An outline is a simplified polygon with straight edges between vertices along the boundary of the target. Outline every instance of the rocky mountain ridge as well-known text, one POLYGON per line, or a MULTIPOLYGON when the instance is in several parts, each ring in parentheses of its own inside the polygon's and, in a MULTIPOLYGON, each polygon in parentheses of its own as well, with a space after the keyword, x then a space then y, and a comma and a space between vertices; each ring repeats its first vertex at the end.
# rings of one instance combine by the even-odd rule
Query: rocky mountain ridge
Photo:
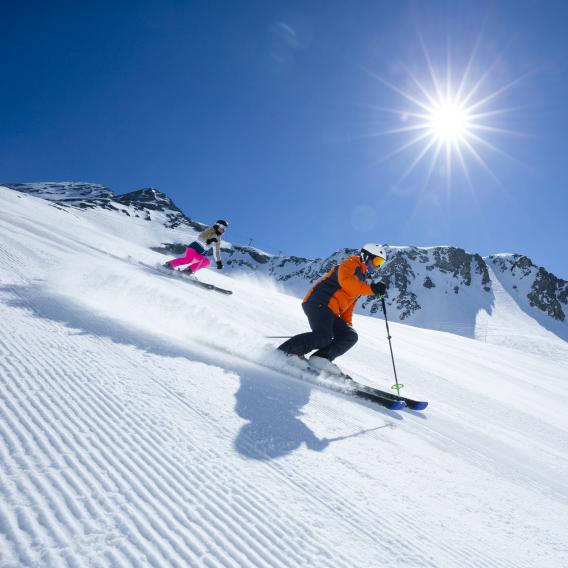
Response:
POLYGON ((153 188, 144 188, 120 195, 116 194, 107 187, 97 184, 77 182, 39 182, 35 183, 7 183, 2 185, 11 189, 51 201, 54 205, 84 209, 93 209, 98 208, 120 212, 128 216, 140 217, 148 221, 154 221, 152 213, 161 212, 167 218, 163 225, 167 228, 187 227, 196 230, 201 230, 206 226, 192 220, 183 213, 167 195, 153 188))
MULTIPOLYGON (((387 304, 392 318, 412 325, 458 332, 473 337, 477 315, 484 311, 491 314, 495 300, 495 283, 504 289, 524 311, 544 325, 554 321, 555 332, 568 341, 568 324, 566 317, 568 306, 568 282, 537 266, 528 257, 518 254, 498 254, 485 257, 451 246, 429 247, 404 246, 400 247, 388 246, 388 259, 380 271, 380 277, 388 286, 387 304)), ((70 182, 46 182, 30 184, 4 184, 9 188, 49 200, 56 206, 90 209, 99 208, 162 224, 165 229, 187 229, 186 242, 166 242, 170 235, 164 231, 164 242, 155 244, 154 250, 171 255, 181 254, 186 246, 205 225, 186 216, 167 195, 152 188, 145 188, 118 196, 102 185, 70 182)), ((341 249, 324 258, 311 259, 302 257, 270 254, 254 247, 224 243, 224 259, 227 272, 261 275, 278 283, 292 294, 302 297, 310 286, 349 255, 357 254, 357 249, 341 249)), ((368 297, 361 302, 358 312, 372 315, 380 312, 380 303, 375 297, 368 297)))

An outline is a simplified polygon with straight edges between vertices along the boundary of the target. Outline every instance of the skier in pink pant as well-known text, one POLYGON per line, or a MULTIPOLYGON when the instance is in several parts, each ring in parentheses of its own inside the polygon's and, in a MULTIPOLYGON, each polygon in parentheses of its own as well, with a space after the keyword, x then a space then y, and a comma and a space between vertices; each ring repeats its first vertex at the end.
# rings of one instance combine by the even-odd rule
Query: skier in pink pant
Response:
POLYGON ((174 269, 178 266, 189 264, 187 271, 193 273, 210 265, 210 261, 205 255, 212 247, 217 269, 222 269, 223 265, 221 259, 221 237, 228 227, 227 221, 220 219, 213 226, 209 227, 199 234, 196 240, 189 245, 183 257, 173 259, 165 263, 166 267, 174 269))

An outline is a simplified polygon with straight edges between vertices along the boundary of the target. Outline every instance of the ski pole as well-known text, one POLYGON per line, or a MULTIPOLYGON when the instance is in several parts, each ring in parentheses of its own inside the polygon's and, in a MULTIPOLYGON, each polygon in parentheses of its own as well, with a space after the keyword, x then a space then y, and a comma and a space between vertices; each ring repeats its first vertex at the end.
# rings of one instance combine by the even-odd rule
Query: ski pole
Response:
POLYGON ((398 395, 400 395, 400 389, 404 387, 404 384, 399 384, 397 376, 395 364, 392 347, 391 341, 391 337, 388 322, 384 297, 384 294, 381 298, 382 307, 384 315, 386 325, 387 333, 387 338, 388 338, 391 357, 393 368, 395 380, 395 384, 391 388, 397 390, 398 395))

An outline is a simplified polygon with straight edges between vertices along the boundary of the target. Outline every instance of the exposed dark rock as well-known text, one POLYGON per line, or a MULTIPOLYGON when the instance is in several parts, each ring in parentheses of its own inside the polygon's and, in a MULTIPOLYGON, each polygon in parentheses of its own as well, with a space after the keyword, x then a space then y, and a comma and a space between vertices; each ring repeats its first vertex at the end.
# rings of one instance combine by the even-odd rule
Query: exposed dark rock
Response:
MULTIPOLYGON (((386 283, 389 290, 389 296, 396 294, 395 304, 399 312, 399 316, 401 320, 405 320, 415 312, 422 308, 417 300, 417 295, 409 289, 415 278, 415 274, 407 258, 404 250, 396 250, 394 254, 389 254, 388 260, 381 269, 381 279, 386 283)), ((379 303, 377 299, 374 303, 379 303)))
POLYGON ((262 252, 257 249, 250 247, 236 245, 229 249, 228 255, 232 255, 234 251, 243 255, 247 255, 251 257, 254 261, 260 264, 266 264, 272 257, 262 252))
POLYGON ((490 286, 491 282, 487 265, 483 258, 478 254, 474 254, 474 262, 476 266, 475 272, 482 275, 482 282, 481 282, 484 287, 484 291, 490 291, 490 286))
MULTIPOLYGON (((568 306, 568 282, 557 277, 543 268, 535 265, 527 256, 516 254, 490 257, 495 270, 509 274, 520 281, 531 281, 530 290, 527 294, 529 305, 545 313, 552 318, 558 321, 565 321, 566 317, 565 311, 568 306)), ((511 288, 518 290, 517 284, 513 284, 511 288)))
POLYGON ((433 254, 435 261, 433 267, 444 273, 448 273, 461 278, 462 283, 468 286, 471 284, 471 265, 474 255, 467 253, 464 249, 452 247, 440 247, 433 250, 433 254))
POLYGON ((201 231, 205 229, 206 225, 194 221, 188 218, 175 204, 167 195, 153 188, 144 188, 118 196, 114 196, 113 201, 130 207, 138 211, 145 213, 145 220, 152 221, 151 212, 158 212, 164 213, 167 219, 165 226, 169 228, 176 228, 184 225, 192 228, 197 231, 201 231))
POLYGON ((531 306, 536 307, 543 311, 556 320, 561 321, 565 321, 565 314, 562 308, 562 303, 566 306, 566 294, 565 296, 567 282, 559 279, 541 267, 538 272, 529 292, 528 297, 531 306), (560 301, 563 296, 564 302, 560 301))
POLYGON ((515 268, 521 273, 521 277, 525 277, 531 275, 531 269, 535 266, 532 262, 528 257, 520 255, 515 255, 515 260, 511 267, 511 272, 515 272, 515 268))
POLYGON ((185 251, 188 245, 179 243, 163 243, 162 246, 150 247, 150 249, 154 251, 165 255, 174 256, 181 256, 185 251))

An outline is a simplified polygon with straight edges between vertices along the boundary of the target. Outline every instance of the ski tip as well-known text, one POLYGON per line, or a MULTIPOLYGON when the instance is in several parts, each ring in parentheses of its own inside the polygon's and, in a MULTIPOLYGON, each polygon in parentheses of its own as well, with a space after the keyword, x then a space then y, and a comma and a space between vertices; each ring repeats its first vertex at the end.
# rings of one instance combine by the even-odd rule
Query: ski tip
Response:
POLYGON ((428 402, 424 401, 420 401, 414 403, 410 405, 408 405, 411 410, 421 411, 422 410, 426 409, 428 406, 428 402))

